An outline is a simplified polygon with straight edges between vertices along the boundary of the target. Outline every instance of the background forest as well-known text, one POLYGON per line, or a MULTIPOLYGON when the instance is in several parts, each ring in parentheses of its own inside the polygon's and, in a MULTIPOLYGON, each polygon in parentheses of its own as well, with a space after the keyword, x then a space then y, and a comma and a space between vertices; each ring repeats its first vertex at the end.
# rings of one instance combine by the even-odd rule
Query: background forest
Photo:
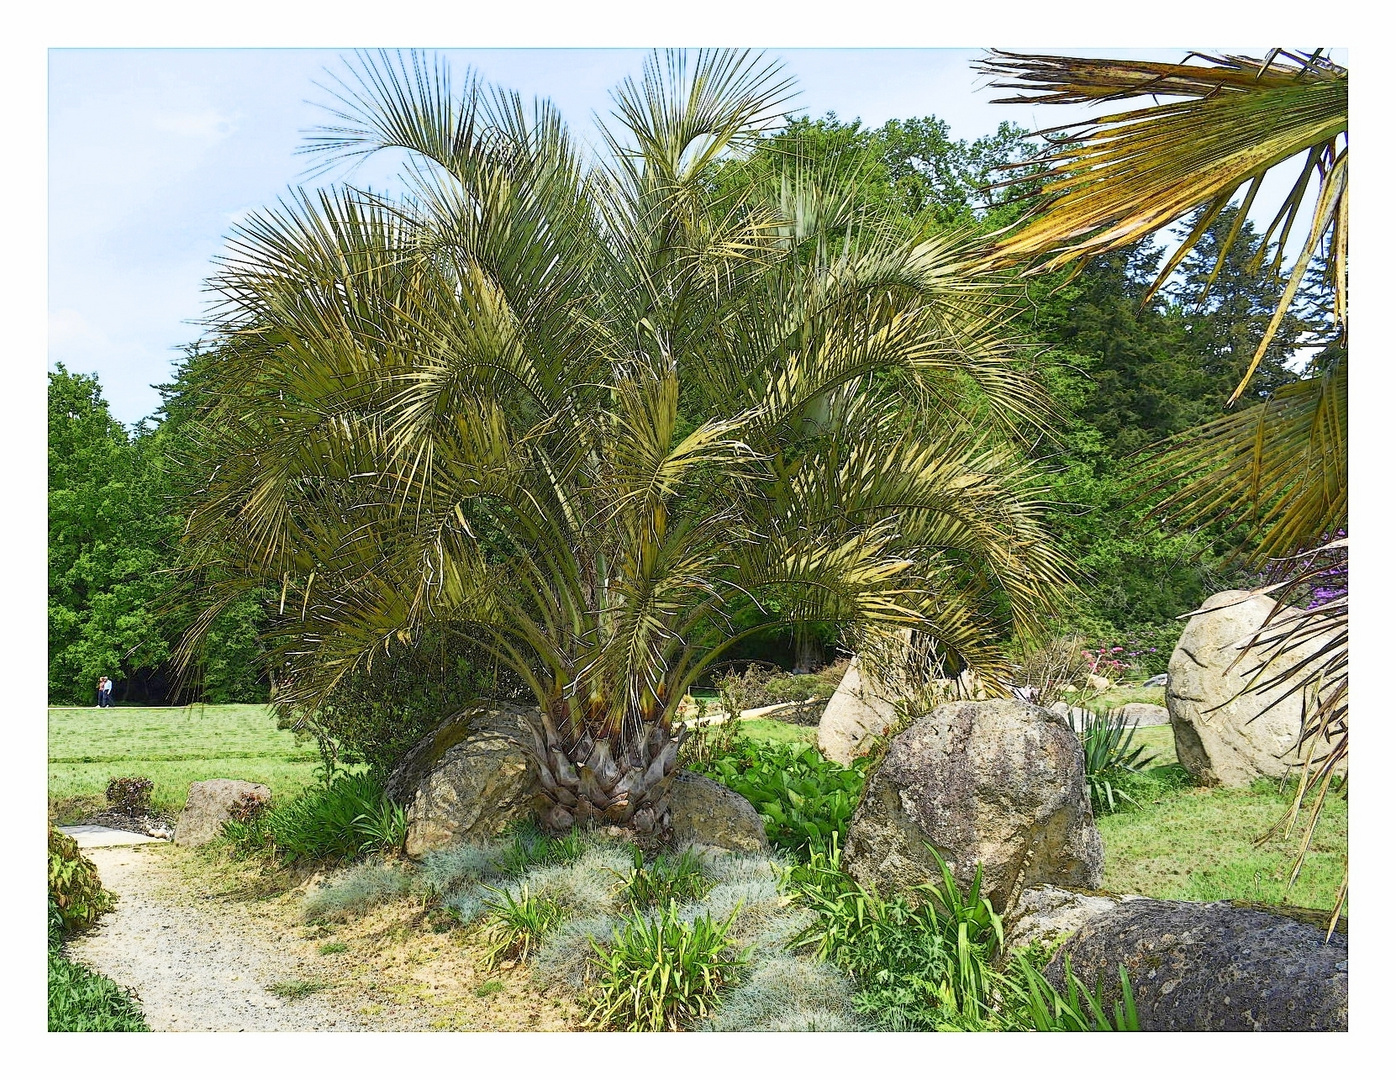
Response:
MULTIPOLYGON (((1148 510, 1162 492, 1150 490, 1146 449, 1218 415, 1259 342, 1280 290, 1255 264, 1261 239, 1246 221, 1209 288, 1210 266, 1235 223, 1233 210, 1219 215, 1167 287, 1141 303, 1166 253, 1150 240, 1093 261, 1077 276, 1045 275, 1032 279, 1015 315, 1020 333, 1037 346, 1034 363, 1057 403, 1032 454, 1050 503, 1049 524, 1074 566, 1082 589, 1054 619, 1053 630, 1133 654, 1136 675, 1163 671, 1182 624, 1175 619, 1214 592, 1251 581, 1246 571, 1228 560, 1234 540, 1220 529, 1180 532, 1148 510)), ((184 582, 173 574, 183 497, 196 488, 186 426, 200 373, 217 358, 194 344, 161 394, 165 404, 154 416, 129 430, 110 415, 97 378, 58 368, 49 375, 49 701, 54 704, 91 704, 99 675, 115 678, 117 702, 258 702, 268 700, 272 675, 261 661, 259 636, 276 617, 283 598, 270 594, 239 602, 221 614, 204 640, 198 669, 177 680, 171 658, 196 614, 184 582)), ((907 229, 989 232, 1015 221, 1032 205, 1035 193, 1000 169, 1035 157, 1041 148, 1025 130, 1008 124, 977 140, 956 139, 935 116, 893 121, 873 130, 829 116, 794 120, 762 141, 755 154, 779 155, 795 143, 814 151, 831 184, 854 173, 907 229)), ((382 664, 340 693, 347 700, 399 715, 407 733, 441 715, 441 705, 475 693, 510 693, 492 670, 460 643, 444 641, 397 664, 382 664)), ((1293 359, 1321 318, 1302 305, 1286 319, 1242 402, 1258 401, 1297 376, 1293 359)), ((740 657, 799 667, 833 657, 834 639, 795 642, 788 634, 750 637, 740 657)), ((726 160, 713 169, 712 183, 720 188, 745 163, 726 160)))

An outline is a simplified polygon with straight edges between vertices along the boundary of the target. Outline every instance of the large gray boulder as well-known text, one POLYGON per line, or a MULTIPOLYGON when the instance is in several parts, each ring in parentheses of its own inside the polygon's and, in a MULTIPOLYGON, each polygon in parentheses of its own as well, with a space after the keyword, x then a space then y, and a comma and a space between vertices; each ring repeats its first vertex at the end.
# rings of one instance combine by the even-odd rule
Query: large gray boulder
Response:
POLYGON ((537 772, 531 752, 525 747, 529 710, 502 707, 472 711, 447 723, 413 747, 390 777, 386 787, 388 794, 409 807, 405 851, 410 858, 418 858, 429 851, 469 841, 481 841, 500 834, 513 823, 533 814, 537 772))
POLYGON ((672 844, 679 849, 693 845, 719 847, 734 851, 763 852, 769 848, 763 820, 752 804, 740 795, 710 778, 684 770, 673 774, 668 799, 672 844))
POLYGON ((844 868, 861 883, 875 885, 886 894, 940 878, 929 844, 950 864, 961 887, 969 887, 977 863, 983 867, 983 890, 1001 913, 1018 892, 1044 883, 1095 890, 1102 882, 1103 850, 1090 807, 1081 744, 1064 719, 1049 711, 1020 700, 957 701, 938 708, 893 739, 883 764, 869 780, 868 790, 851 823, 844 851, 844 868))
POLYGON ((235 779, 220 778, 191 783, 185 805, 176 824, 174 842, 186 846, 198 846, 209 842, 221 835, 224 823, 230 820, 235 810, 250 812, 269 801, 271 793, 268 786, 235 779))
POLYGON ((863 679, 859 670, 858 658, 854 657, 850 662, 838 687, 825 707, 818 727, 817 744, 824 756, 847 767, 853 759, 869 750, 874 739, 883 734, 896 719, 896 711, 892 704, 880 697, 863 679))
POLYGON ((1117 965, 1125 964, 1143 1031, 1342 1031, 1347 1029, 1347 940, 1343 932, 1326 942, 1324 929, 1270 911, 1253 909, 1227 902, 1194 903, 1123 897, 1120 903, 1090 919, 1062 947, 1046 970, 1047 978, 1064 990, 1064 961, 1093 991, 1099 981, 1108 1014, 1121 996, 1117 965))
MULTIPOLYGON (((1259 647, 1242 657, 1241 648, 1253 639, 1276 606, 1271 598, 1232 590, 1212 596, 1189 621, 1171 658, 1165 699, 1173 728, 1178 760, 1197 781, 1206 784, 1243 788, 1259 777, 1281 778, 1301 760, 1296 753, 1303 709, 1302 692, 1281 700, 1289 683, 1260 692, 1242 693, 1259 664, 1273 652, 1273 647, 1259 647)), ((1303 650, 1275 660, 1277 672, 1319 649, 1324 639, 1315 639, 1303 645, 1303 650)), ((1298 614, 1297 609, 1285 607, 1271 621, 1298 614)))

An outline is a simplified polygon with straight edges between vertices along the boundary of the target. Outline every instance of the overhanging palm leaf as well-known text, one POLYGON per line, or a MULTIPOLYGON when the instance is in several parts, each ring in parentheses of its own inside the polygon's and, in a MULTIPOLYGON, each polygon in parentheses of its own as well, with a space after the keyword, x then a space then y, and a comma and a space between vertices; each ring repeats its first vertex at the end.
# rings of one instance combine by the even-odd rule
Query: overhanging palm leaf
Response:
POLYGON ((1277 166, 1302 157, 1302 169, 1260 245, 1261 256, 1276 239, 1271 271, 1279 277, 1286 243, 1306 192, 1317 184, 1316 205, 1301 252, 1289 273, 1281 300, 1231 401, 1240 396, 1278 329, 1312 259, 1327 245, 1338 326, 1346 326, 1347 171, 1347 70, 1316 53, 1292 54, 1276 50, 1266 58, 1197 56, 1204 64, 1171 64, 996 52, 976 67, 997 79, 992 86, 1022 91, 1003 103, 1061 104, 1124 100, 1149 95, 1155 103, 1041 133, 1052 136, 1048 155, 1015 167, 1032 171, 1046 198, 1039 212, 995 242, 986 264, 1000 267, 1038 259, 1044 271, 1128 245, 1200 209, 1198 222, 1158 275, 1150 294, 1164 283, 1228 203, 1245 188, 1237 223, 1216 256, 1220 268, 1265 176, 1277 166))

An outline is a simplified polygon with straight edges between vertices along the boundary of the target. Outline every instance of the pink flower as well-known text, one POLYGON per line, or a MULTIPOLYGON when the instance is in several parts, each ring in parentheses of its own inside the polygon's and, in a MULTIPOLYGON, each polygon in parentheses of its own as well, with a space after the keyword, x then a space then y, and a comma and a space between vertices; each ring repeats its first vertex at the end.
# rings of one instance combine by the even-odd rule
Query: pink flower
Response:
POLYGON ((1124 651, 1123 647, 1117 646, 1111 649, 1111 653, 1119 653, 1124 651))

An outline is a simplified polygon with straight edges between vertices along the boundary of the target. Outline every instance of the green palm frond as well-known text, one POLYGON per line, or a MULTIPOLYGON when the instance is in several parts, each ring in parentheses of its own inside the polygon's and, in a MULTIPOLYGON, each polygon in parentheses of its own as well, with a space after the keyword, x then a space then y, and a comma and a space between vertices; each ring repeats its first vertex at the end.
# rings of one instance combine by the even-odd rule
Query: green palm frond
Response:
MULTIPOLYGON (((1264 237, 1261 254, 1276 240, 1270 271, 1280 278, 1285 247, 1307 191, 1318 190, 1313 216, 1280 301, 1232 400, 1240 396, 1278 329, 1315 255, 1327 248, 1338 325, 1346 326, 1348 72, 1317 52, 1293 54, 1276 50, 1265 58, 1196 56, 1201 64, 1173 64, 996 52, 977 65, 998 87, 1020 92, 997 102, 1071 105, 1152 97, 1152 103, 1050 130, 1050 150, 1042 157, 1015 167, 1029 171, 1045 195, 1041 208, 995 241, 984 265, 1005 266, 1033 260, 1045 271, 1128 245, 1200 209, 1196 225, 1161 270, 1149 294, 1165 282, 1228 203, 1244 191, 1238 222, 1244 221, 1258 189, 1272 169, 1300 160, 1300 172, 1264 237)), ((1235 228, 1216 255, 1220 267, 1236 236, 1235 228)))
POLYGON ((1346 527, 1348 512, 1347 404, 1347 362, 1345 354, 1314 375, 1281 387, 1264 402, 1216 419, 1182 435, 1144 467, 1156 489, 1173 488, 1158 509, 1182 527, 1224 520, 1245 529, 1244 549, 1255 558, 1280 559, 1308 545, 1314 537, 1333 536, 1346 527))

